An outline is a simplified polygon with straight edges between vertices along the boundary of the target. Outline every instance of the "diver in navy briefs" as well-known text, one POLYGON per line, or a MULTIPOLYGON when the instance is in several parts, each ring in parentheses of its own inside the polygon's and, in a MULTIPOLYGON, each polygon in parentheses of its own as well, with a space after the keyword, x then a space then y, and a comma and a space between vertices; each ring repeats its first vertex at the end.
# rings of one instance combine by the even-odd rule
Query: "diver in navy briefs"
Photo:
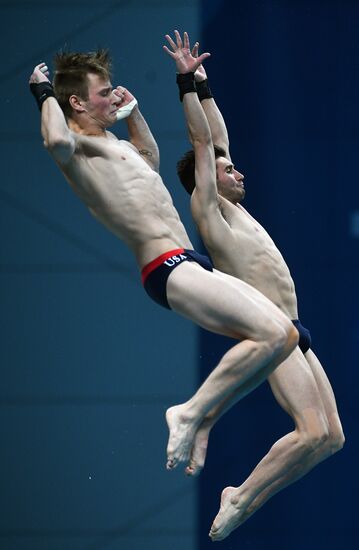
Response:
MULTIPOLYGON (((193 150, 187 152, 178 164, 178 173, 182 183, 191 196, 192 214, 204 243, 216 268, 255 287, 276 305, 298 329, 300 337, 298 346, 280 366, 269 374, 268 381, 279 404, 293 418, 294 430, 277 441, 248 477, 239 487, 228 487, 223 490, 219 512, 213 523, 210 533, 212 540, 222 540, 260 508, 270 497, 308 472, 317 464, 340 449, 345 441, 332 389, 322 366, 312 350, 310 333, 299 321, 294 283, 283 257, 266 231, 241 205, 245 195, 244 175, 236 169, 230 157, 228 136, 225 123, 212 95, 204 67, 200 64, 194 72, 194 61, 198 55, 198 42, 191 51, 187 33, 183 39, 176 30, 174 40, 166 34, 169 47, 164 46, 165 51, 176 61, 177 78, 193 150)), ((204 466, 210 430, 223 413, 243 396, 243 385, 238 393, 236 389, 207 413, 196 434, 189 464, 185 472, 190 475, 197 475, 204 466)))

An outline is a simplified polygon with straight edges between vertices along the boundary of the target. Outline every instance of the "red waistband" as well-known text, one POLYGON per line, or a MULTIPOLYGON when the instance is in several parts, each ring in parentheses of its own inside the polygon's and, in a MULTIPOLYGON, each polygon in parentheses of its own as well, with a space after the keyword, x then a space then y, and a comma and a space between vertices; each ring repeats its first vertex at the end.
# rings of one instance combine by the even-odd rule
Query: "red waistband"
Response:
POLYGON ((184 252, 184 251, 183 247, 179 249, 175 249, 162 254, 150 262, 145 266, 143 268, 141 272, 142 285, 145 281, 149 274, 158 267, 166 260, 171 257, 177 254, 180 254, 184 252))

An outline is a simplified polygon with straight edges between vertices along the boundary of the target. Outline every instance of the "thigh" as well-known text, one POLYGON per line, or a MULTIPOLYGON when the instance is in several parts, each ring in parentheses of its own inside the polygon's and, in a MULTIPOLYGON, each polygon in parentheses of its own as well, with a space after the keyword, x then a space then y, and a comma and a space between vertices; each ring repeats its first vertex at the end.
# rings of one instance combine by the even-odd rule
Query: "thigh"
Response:
POLYGON ((305 355, 306 360, 308 363, 314 376, 322 398, 325 408, 328 417, 338 414, 336 402, 334 394, 331 385, 327 376, 320 362, 314 353, 310 348, 305 355))
POLYGON ((314 422, 323 421, 326 415, 323 396, 311 368, 298 346, 287 359, 277 367, 277 369, 269 376, 268 380, 274 395, 277 401, 280 405, 293 419, 297 427, 301 429, 308 429, 308 423, 314 422))
POLYGON ((288 320, 283 313, 271 302, 256 290, 240 280, 217 271, 210 272, 205 270, 194 262, 184 262, 173 270, 167 282, 167 299, 172 309, 197 323, 205 329, 235 338, 266 338, 269 332, 273 333, 273 328, 288 320))

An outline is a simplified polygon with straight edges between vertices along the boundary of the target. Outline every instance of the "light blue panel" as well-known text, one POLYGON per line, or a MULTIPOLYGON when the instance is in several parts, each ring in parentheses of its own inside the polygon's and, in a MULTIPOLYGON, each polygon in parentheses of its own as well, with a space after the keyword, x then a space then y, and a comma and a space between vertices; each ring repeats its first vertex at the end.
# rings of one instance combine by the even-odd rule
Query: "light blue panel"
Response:
MULTIPOLYGON (((100 46, 109 47, 114 55, 114 84, 123 83, 135 94, 159 144, 162 156, 161 173, 192 236, 196 237, 188 210, 188 199, 178 185, 174 165, 188 145, 175 80, 174 64, 163 52, 164 34, 178 28, 198 37, 197 1, 169 3, 161 1, 105 1, 85 0, 43 2, 31 1, 0 2, 4 64, 1 69, 2 98, 0 105, 3 179, 0 184, 0 222, 2 254, 0 261, 2 380, 0 388, 0 430, 3 450, 0 460, 0 546, 2 550, 93 550, 123 548, 134 550, 196 549, 196 484, 178 471, 169 473, 164 469, 167 434, 164 416, 167 406, 189 398, 197 386, 196 360, 197 343, 195 326, 153 303, 144 293, 135 261, 122 243, 97 223, 75 196, 41 144, 39 113, 28 90, 28 79, 34 65, 44 58, 50 65, 54 52, 66 43, 69 49, 86 51, 100 46)), ((113 131, 125 137, 122 122, 113 131)))

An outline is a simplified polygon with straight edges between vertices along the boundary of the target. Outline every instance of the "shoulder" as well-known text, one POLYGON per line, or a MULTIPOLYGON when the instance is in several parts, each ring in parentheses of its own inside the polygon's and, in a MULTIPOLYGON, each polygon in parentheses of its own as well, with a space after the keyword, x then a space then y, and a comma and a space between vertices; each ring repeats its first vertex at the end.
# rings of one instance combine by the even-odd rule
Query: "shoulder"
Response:
POLYGON ((106 136, 111 139, 118 140, 117 136, 114 133, 107 130, 106 131, 106 136))

